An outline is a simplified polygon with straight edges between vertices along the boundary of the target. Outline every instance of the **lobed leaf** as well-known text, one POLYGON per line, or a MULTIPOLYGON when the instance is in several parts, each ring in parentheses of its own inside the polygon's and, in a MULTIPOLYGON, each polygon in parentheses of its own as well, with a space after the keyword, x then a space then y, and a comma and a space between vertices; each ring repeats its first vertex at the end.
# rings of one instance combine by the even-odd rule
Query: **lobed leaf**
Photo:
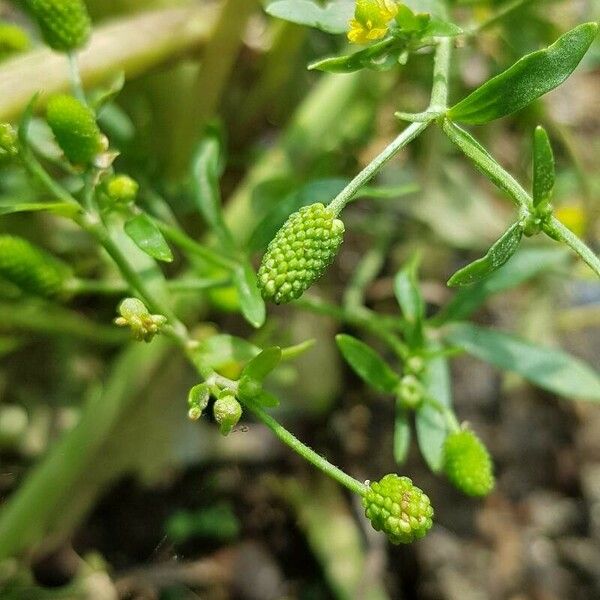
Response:
POLYGON ((349 335, 343 334, 336 335, 336 342, 344 358, 348 363, 357 375, 374 388, 382 392, 392 393, 396 388, 400 380, 398 376, 376 351, 366 344, 355 338, 349 335))
POLYGON ((124 226, 124 230, 132 241, 146 254, 158 260, 166 262, 172 262, 173 255, 171 250, 159 229, 152 219, 147 215, 142 213, 126 222, 124 226))
POLYGON ((450 328, 446 335, 446 341, 463 349, 470 354, 501 369, 515 372, 539 387, 568 398, 595 401, 600 401, 600 374, 582 361, 560 350, 543 348, 512 335, 466 323, 457 323, 450 328))
POLYGON ((533 202, 535 207, 544 205, 550 202, 551 197, 555 182, 555 167, 553 151, 547 133, 543 127, 539 126, 535 130, 534 134, 533 149, 533 202))
POLYGON ((597 33, 598 27, 596 23, 590 22, 578 26, 564 34, 553 44, 547 48, 526 55, 504 72, 489 80, 449 110, 448 117, 453 120, 469 124, 482 124, 510 114, 525 107, 533 101, 560 85, 575 69, 592 43, 597 33))
POLYGON ((492 245, 485 256, 469 264, 458 271, 447 281, 449 287, 468 285, 486 278, 506 264, 511 257, 515 254, 523 235, 523 226, 521 222, 516 222, 492 245))

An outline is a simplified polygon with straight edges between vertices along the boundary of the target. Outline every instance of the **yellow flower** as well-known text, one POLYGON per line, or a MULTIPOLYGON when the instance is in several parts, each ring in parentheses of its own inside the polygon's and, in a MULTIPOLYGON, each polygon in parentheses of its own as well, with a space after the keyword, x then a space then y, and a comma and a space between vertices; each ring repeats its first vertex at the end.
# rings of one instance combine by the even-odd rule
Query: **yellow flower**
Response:
POLYGON ((354 17, 349 24, 348 39, 351 43, 360 44, 365 44, 383 38, 386 34, 388 30, 388 24, 396 15, 398 11, 398 5, 392 0, 357 0, 356 4, 354 17))

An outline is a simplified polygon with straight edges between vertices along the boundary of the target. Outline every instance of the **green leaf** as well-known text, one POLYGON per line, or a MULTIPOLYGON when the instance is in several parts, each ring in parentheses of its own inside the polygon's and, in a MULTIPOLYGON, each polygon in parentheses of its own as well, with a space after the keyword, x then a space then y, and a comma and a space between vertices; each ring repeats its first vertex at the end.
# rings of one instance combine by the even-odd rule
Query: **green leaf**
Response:
POLYGON ((376 70, 386 70, 397 64, 397 60, 403 48, 403 41, 391 37, 370 45, 366 49, 355 52, 351 54, 332 57, 321 59, 309 64, 308 70, 318 70, 331 73, 350 73, 365 68, 370 68, 376 70), (402 48, 396 47, 402 44, 402 48))
MULTIPOLYGON (((447 433, 445 417, 429 403, 424 402, 418 410, 415 419, 416 433, 421 454, 433 472, 439 472, 443 464, 443 446, 447 433)), ((428 361, 423 379, 424 388, 428 396, 444 406, 451 408, 452 404, 452 395, 450 373, 448 362, 446 358, 442 356, 438 357, 428 361)), ((440 348, 432 344, 429 349, 434 352, 440 348)))
POLYGON ((285 361, 292 360, 297 358, 302 355, 309 350, 316 344, 316 340, 313 338, 292 346, 288 347, 282 349, 282 355, 281 359, 285 361))
POLYGON ((316 28, 328 33, 337 34, 345 33, 348 29, 348 24, 354 13, 354 0, 335 0, 328 3, 324 6, 320 6, 315 2, 307 0, 277 0, 266 7, 266 12, 272 16, 303 25, 316 28))
POLYGON ((368 345, 349 335, 343 334, 336 335, 336 342, 344 358, 348 363, 357 375, 374 388, 382 392, 393 393, 400 380, 398 376, 385 361, 381 358, 379 354, 368 345))
POLYGON ((560 85, 576 68, 596 36, 598 24, 591 22, 580 25, 561 36, 554 44, 545 49, 526 55, 508 69, 485 83, 449 110, 448 117, 453 120, 470 124, 482 124, 510 114, 523 108, 536 99, 560 85))
POLYGON ((264 390, 255 398, 256 402, 263 406, 267 408, 274 408, 279 406, 280 402, 278 398, 274 395, 264 390))
POLYGON ((452 287, 472 284, 486 278, 506 264, 510 258, 514 255, 517 250, 523 234, 523 226, 521 222, 516 222, 493 244, 485 256, 469 264, 458 271, 449 279, 448 286, 452 287))
POLYGON ((253 327, 258 328, 264 324, 266 316, 266 309, 264 301, 257 286, 257 281, 255 272, 249 264, 246 264, 237 266, 233 272, 233 281, 239 296, 240 305, 243 316, 253 327))
POLYGON ((421 346, 423 339, 423 330, 422 326, 425 313, 425 305, 419 287, 418 276, 419 256, 415 254, 402 270, 398 272, 394 279, 394 292, 403 315, 410 327, 407 336, 409 343, 413 346, 421 346))
POLYGON ((533 150, 533 201, 535 207, 546 205, 550 202, 555 182, 555 167, 553 151, 547 133, 543 127, 539 126, 535 129, 534 135, 533 150))
POLYGON ((5 215, 24 212, 32 212, 47 211, 62 216, 72 216, 78 213, 81 210, 73 204, 62 202, 54 202, 24 203, 20 203, 12 203, 0 204, 0 215, 5 215))
POLYGON ((470 354, 501 369, 515 372, 532 383, 551 392, 573 399, 600 401, 600 374, 580 360, 560 350, 543 348, 512 335, 466 323, 457 323, 450 327, 446 335, 446 341, 463 349, 470 354))
POLYGON ((166 262, 172 262, 173 258, 172 252, 159 229, 151 218, 145 214, 140 214, 126 222, 124 226, 124 230, 132 241, 144 252, 148 255, 158 260, 166 262))
POLYGON ((126 81, 124 70, 120 70, 115 74, 101 87, 96 89, 90 96, 89 102, 91 106, 97 113, 101 112, 104 107, 112 102, 116 98, 123 88, 126 81))
POLYGON ((221 136, 217 127, 209 126, 205 135, 196 148, 192 160, 192 186, 193 196, 197 207, 208 225, 215 233, 225 248, 232 249, 236 246, 223 218, 219 182, 223 170, 223 160, 221 136))
POLYGON ((245 364, 260 353, 260 349, 253 344, 241 338, 226 334, 220 334, 211 337, 201 342, 197 349, 194 350, 194 357, 197 358, 205 365, 216 370, 220 369, 234 363, 241 363, 245 364))
POLYGON ((394 427, 393 452, 395 460, 401 466, 405 461, 410 447, 411 431, 407 412, 398 407, 396 411, 394 427))
POLYGON ((463 30, 458 26, 453 23, 436 19, 432 19, 422 33, 420 37, 454 37, 462 34, 463 30))
POLYGON ((562 248, 546 247, 533 248, 521 249, 502 269, 495 272, 486 279, 476 283, 468 288, 461 289, 450 301, 431 321, 434 325, 440 325, 450 321, 464 320, 480 307, 490 296, 516 287, 540 274, 549 272, 565 264, 568 257, 568 252, 562 248))
POLYGON ((244 368, 242 372, 242 376, 247 376, 261 383, 271 371, 281 362, 282 356, 281 348, 274 346, 265 349, 259 353, 256 357, 252 358, 244 368))
POLYGON ((249 246, 252 251, 263 251, 290 215, 304 206, 319 202, 326 204, 340 192, 348 182, 348 179, 332 178, 312 181, 288 194, 281 200, 275 204, 253 231, 249 246))

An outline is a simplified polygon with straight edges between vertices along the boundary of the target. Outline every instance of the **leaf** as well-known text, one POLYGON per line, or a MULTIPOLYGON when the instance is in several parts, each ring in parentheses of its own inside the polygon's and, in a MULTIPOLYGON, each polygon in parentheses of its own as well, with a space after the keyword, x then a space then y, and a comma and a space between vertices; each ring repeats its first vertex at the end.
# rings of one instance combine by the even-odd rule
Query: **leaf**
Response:
POLYGON ((242 371, 242 376, 246 376, 259 382, 262 382, 271 371, 281 362, 282 356, 281 348, 274 346, 263 350, 256 356, 249 361, 242 371))
MULTIPOLYGON (((432 471, 437 472, 441 470, 443 462, 443 446, 447 433, 445 417, 429 403, 424 402, 416 413, 415 422, 418 444, 423 457, 432 471)), ((452 394, 449 365, 447 360, 444 356, 440 356, 427 362, 426 371, 422 381, 427 395, 442 405, 451 408, 452 404, 452 394)), ((434 352, 440 347, 431 345, 430 350, 434 352)))
POLYGON ((393 47, 404 43, 400 40, 391 37, 375 43, 364 49, 351 54, 325 58, 316 61, 308 65, 308 70, 317 70, 332 73, 350 73, 365 68, 371 68, 377 70, 386 70, 397 64, 397 58, 401 52, 401 48, 394 48, 394 53, 390 58, 390 53, 393 47))
POLYGON ((279 406, 280 402, 278 398, 274 395, 269 392, 262 390, 259 394, 255 399, 256 402, 263 406, 267 408, 274 408, 279 406))
POLYGON ((266 7, 266 12, 272 16, 302 25, 316 28, 328 33, 337 34, 345 33, 348 29, 348 24, 354 13, 354 0, 337 0, 327 3, 324 7, 308 0, 277 0, 266 7))
POLYGON ((543 127, 537 126, 534 133, 533 152, 533 202, 535 207, 547 205, 550 201, 555 182, 555 167, 553 151, 547 133, 543 127))
POLYGON ((119 70, 117 73, 113 74, 111 78, 101 87, 92 92, 89 102, 92 108, 98 113, 102 111, 104 107, 111 103, 116 98, 123 88, 126 82, 124 70, 119 70))
POLYGON ((47 211, 62 216, 72 216, 78 213, 80 209, 74 204, 63 202, 55 202, 23 203, 17 203, 11 204, 0 204, 0 215, 5 215, 24 212, 32 212, 47 211))
POLYGON ((410 447, 411 431, 407 412, 398 407, 397 407, 396 411, 394 427, 393 452, 395 461, 401 466, 405 461, 410 447))
POLYGON ((523 233, 523 226, 521 222, 516 222, 493 244, 485 256, 469 264, 458 271, 448 280, 448 286, 452 287, 468 285, 486 278, 494 272, 501 268, 515 253, 519 246, 523 233))
POLYGON ((263 251, 290 215, 304 206, 320 201, 326 204, 342 190, 348 182, 348 179, 333 178, 312 181, 288 194, 281 200, 274 204, 273 208, 269 211, 255 229, 250 239, 249 246, 252 251, 263 251))
POLYGON ((385 361, 381 358, 379 354, 368 345, 349 335, 343 334, 336 335, 336 342, 344 358, 359 377, 360 377, 367 383, 379 391, 393 393, 400 380, 398 376, 385 361))
POLYGON ((192 160, 192 184, 193 196, 197 207, 208 225, 215 233, 226 248, 231 249, 235 247, 231 234, 224 221, 222 210, 219 182, 223 169, 222 145, 219 130, 213 126, 209 126, 205 135, 196 148, 192 160))
POLYGON ((124 230, 132 241, 144 252, 155 259, 166 262, 172 262, 173 256, 171 250, 159 229, 152 219, 143 213, 126 222, 124 226, 124 230))
POLYGON ((281 360, 286 361, 293 360, 299 357, 312 348, 317 341, 313 338, 292 346, 288 347, 282 349, 282 353, 281 360))
POLYGON ((566 262, 569 253, 562 248, 546 247, 521 249, 502 269, 495 272, 486 279, 476 283, 468 288, 461 289, 450 301, 431 321, 435 325, 440 325, 449 321, 463 320, 469 316, 476 310, 491 296, 516 287, 542 273, 550 272, 566 262))
POLYGON ((418 346, 422 344, 423 338, 422 326, 425 313, 425 305, 419 288, 418 277, 419 257, 415 254, 403 269, 398 272, 394 279, 394 292, 403 315, 410 327, 407 336, 411 345, 418 346))
POLYGON ((580 25, 561 36, 554 44, 545 49, 526 55, 505 71, 488 81, 450 109, 447 115, 450 119, 469 124, 482 124, 510 114, 523 108, 536 99, 560 85, 576 68, 596 36, 598 24, 591 22, 580 25))
POLYGON ((241 363, 245 364, 260 353, 260 349, 253 344, 241 338, 226 334, 220 334, 211 337, 201 342, 197 349, 194 350, 194 357, 199 359, 205 365, 216 370, 230 365, 232 363, 241 363))
POLYGON ((453 23, 436 19, 432 19, 423 31, 420 37, 454 37, 462 34, 463 30, 458 26, 453 23))
POLYGON ((264 324, 266 316, 266 309, 264 301, 257 286, 257 281, 255 272, 249 264, 244 264, 236 267, 233 272, 233 281, 238 292, 241 310, 244 317, 253 327, 258 328, 264 324))
POLYGON ((544 348, 509 334, 465 323, 457 323, 451 327, 446 335, 446 341, 462 348, 470 354, 501 369, 515 372, 532 383, 551 392, 570 398, 595 401, 600 401, 600 374, 580 360, 560 350, 544 348))

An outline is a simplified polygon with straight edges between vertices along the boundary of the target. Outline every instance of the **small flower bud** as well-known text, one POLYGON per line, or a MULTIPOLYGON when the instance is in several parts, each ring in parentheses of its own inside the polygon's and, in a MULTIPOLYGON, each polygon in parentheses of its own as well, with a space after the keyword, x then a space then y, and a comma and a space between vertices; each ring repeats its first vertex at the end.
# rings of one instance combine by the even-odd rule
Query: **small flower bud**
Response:
POLYGON ((493 488, 495 483, 491 458, 485 446, 472 430, 464 428, 462 430, 448 435, 444 444, 444 471, 454 486, 469 496, 487 496, 493 488))
POLYGON ((114 175, 106 182, 105 187, 106 193, 109 199, 115 204, 124 206, 133 203, 137 196, 139 189, 139 184, 133 179, 126 175, 114 175))
POLYGON ((230 394, 227 394, 216 400, 213 407, 213 413, 215 420, 219 426, 221 434, 225 436, 229 434, 239 421, 242 415, 242 408, 240 404, 234 396, 230 394))
POLYGON ((91 109, 72 96, 66 95, 56 95, 49 100, 47 108, 47 121, 54 134, 58 144, 69 161, 76 165, 86 165, 92 163, 99 154, 106 150, 106 142, 96 122, 95 116, 91 109))
POLYGON ((423 398, 423 384, 413 375, 405 375, 402 378, 397 391, 399 401, 402 407, 409 410, 416 410, 422 402, 423 398))
POLYGON ((136 298, 126 298, 119 304, 118 311, 120 316, 115 319, 115 324, 122 327, 130 327, 134 340, 141 341, 150 342, 168 320, 164 315, 151 315, 143 302, 136 298))
POLYGON ((208 405, 210 397, 210 393, 209 386, 205 383, 200 383, 191 388, 188 395, 188 402, 189 410, 188 415, 191 420, 198 420, 208 405))
POLYGON ((334 259, 343 241, 344 226, 341 220, 335 218, 333 213, 321 203, 315 203, 292 214, 284 224, 269 245, 258 272, 258 284, 264 299, 273 301, 277 304, 289 302, 297 298, 319 278, 334 259))
POLYGON ((69 266, 43 250, 33 245, 25 239, 9 235, 0 235, 0 277, 13 284, 23 291, 28 293, 46 298, 55 298, 65 291, 65 284, 72 274, 69 266))
POLYGON ((78 49, 86 43, 91 32, 91 21, 85 3, 81 0, 26 0, 28 8, 38 24, 45 42, 53 49, 64 52, 68 52, 78 49))
POLYGON ((423 493, 421 489, 413 485, 411 479, 393 474, 388 474, 378 482, 370 483, 362 501, 366 516, 370 521, 375 530, 384 532, 392 544, 410 543, 425 536, 431 527, 434 512, 427 495, 423 493))
POLYGON ((13 126, 7 123, 0 123, 0 160, 9 160, 15 158, 18 154, 18 148, 17 133, 13 126))

